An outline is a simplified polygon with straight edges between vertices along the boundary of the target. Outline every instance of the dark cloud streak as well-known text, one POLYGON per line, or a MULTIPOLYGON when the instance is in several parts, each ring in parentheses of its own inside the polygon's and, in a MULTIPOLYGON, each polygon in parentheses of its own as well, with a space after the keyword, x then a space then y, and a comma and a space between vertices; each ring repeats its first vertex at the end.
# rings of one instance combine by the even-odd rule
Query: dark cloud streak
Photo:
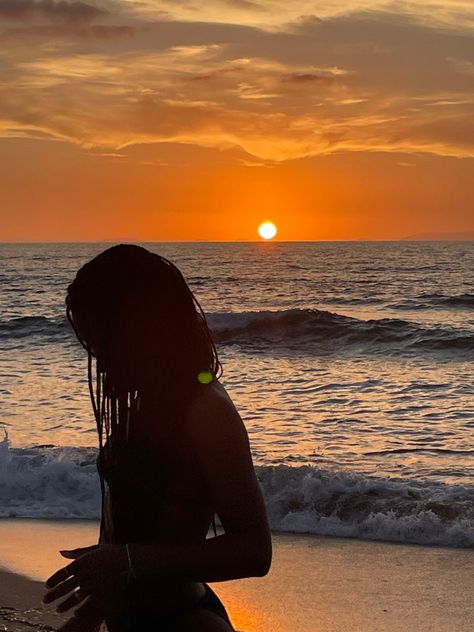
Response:
POLYGON ((282 76, 282 81, 287 83, 302 84, 315 83, 319 83, 327 85, 331 84, 336 81, 337 77, 329 75, 325 75, 314 73, 305 73, 293 72, 282 76))
POLYGON ((8 39, 37 38, 48 39, 57 38, 59 39, 72 37, 80 39, 101 40, 107 40, 121 38, 130 38, 135 36, 139 32, 137 28, 130 26, 100 25, 77 24, 71 23, 53 25, 42 25, 20 28, 8 29, 3 34, 3 38, 8 39))
POLYGON ((264 12, 266 9, 259 4, 250 0, 224 0, 224 3, 232 7, 254 11, 264 12))
POLYGON ((6 20, 26 22, 38 17, 56 21, 88 23, 107 14, 107 12, 94 6, 90 5, 79 0, 68 2, 65 0, 0 0, 0 17, 6 20))

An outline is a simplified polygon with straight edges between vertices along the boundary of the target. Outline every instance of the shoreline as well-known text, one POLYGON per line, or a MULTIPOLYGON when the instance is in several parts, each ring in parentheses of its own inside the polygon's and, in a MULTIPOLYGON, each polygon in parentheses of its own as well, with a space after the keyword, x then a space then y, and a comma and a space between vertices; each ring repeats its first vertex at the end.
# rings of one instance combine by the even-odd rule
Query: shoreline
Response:
POLYGON ((42 582, 33 580, 22 575, 14 573, 0 567, 0 630, 11 632, 25 632, 34 630, 49 631, 57 630, 64 621, 68 618, 58 614, 42 605, 41 600, 44 593, 44 586, 42 582))
MULTIPOLYGON (((345 538, 284 534, 273 534, 274 552, 272 568, 266 577, 244 579, 211 584, 225 605, 236 629, 245 632, 409 632, 470 632, 474 627, 474 603, 471 597, 474 587, 474 550, 368 541, 345 538)), ((7 564, 1 550, 10 552, 10 568, 17 548, 23 555, 16 559, 16 574, 0 567, 0 630, 23 632, 35 630, 56 630, 71 615, 57 615, 51 607, 41 605, 45 578, 65 562, 56 552, 67 542, 70 548, 90 544, 97 525, 91 524, 35 520, 21 529, 18 520, 2 520, 0 524, 0 565, 7 564), (27 577, 29 564, 30 575, 36 573, 37 581, 27 577), (39 541, 45 542, 41 549, 36 548, 39 541), (23 564, 23 575, 18 572, 23 564)))

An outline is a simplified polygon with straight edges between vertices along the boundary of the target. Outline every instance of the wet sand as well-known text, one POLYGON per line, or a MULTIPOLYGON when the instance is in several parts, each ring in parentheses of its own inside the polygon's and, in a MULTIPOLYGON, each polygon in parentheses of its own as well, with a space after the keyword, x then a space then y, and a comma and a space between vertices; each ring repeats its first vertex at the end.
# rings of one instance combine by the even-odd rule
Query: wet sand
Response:
POLYGON ((61 623, 65 618, 58 615, 42 606, 41 601, 44 591, 42 583, 31 580, 22 576, 0 570, 0 632, 32 632, 38 630, 58 630, 61 623))
MULTIPOLYGON (((247 632, 412 632, 471 632, 474 628, 474 550, 426 547, 323 537, 275 534, 273 566, 268 576, 213 584, 213 588, 223 600, 237 629, 247 632)), ((0 520, 0 565, 15 570, 16 574, 0 571, 0 632, 22 632, 38 630, 57 630, 64 619, 39 603, 44 592, 43 581, 52 572, 64 564, 57 549, 92 544, 97 532, 97 524, 77 521, 0 520)))

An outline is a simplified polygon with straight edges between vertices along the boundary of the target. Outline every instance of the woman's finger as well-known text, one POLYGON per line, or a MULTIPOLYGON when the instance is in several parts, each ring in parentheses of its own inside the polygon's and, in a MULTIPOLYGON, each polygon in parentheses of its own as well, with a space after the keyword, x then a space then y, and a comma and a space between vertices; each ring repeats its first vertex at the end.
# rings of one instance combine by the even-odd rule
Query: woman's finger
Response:
POLYGON ((70 576, 74 574, 74 571, 76 567, 76 563, 75 561, 64 567, 59 570, 46 580, 46 588, 52 588, 61 582, 67 580, 70 576))
POLYGON ((90 620, 102 620, 103 616, 101 611, 98 606, 95 600, 92 597, 82 603, 74 612, 74 616, 80 618, 83 620, 87 619, 90 620))
POLYGON ((63 556, 67 558, 72 558, 74 559, 92 551, 100 547, 102 545, 96 544, 86 547, 82 547, 71 550, 60 550, 59 553, 63 556))
POLYGON ((76 590, 65 600, 58 605, 55 611, 59 613, 65 612, 70 609, 76 606, 88 597, 89 593, 81 588, 76 590))
POLYGON ((74 576, 62 582, 47 592, 43 599, 43 603, 50 603, 55 600, 65 595, 71 591, 78 586, 78 581, 74 576))

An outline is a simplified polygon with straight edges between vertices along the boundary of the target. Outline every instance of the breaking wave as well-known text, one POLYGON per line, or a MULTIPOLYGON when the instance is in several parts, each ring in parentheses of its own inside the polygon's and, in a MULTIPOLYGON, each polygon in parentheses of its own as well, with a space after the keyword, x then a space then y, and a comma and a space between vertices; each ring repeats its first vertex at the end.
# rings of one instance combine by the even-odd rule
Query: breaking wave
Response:
MULTIPOLYGON (((257 466, 257 474, 266 502, 272 531, 291 532, 458 547, 474 547, 474 487, 467 485, 453 485, 368 476, 344 471, 335 471, 308 466, 279 466, 257 466)), ((98 519, 100 515, 100 489, 96 466, 97 449, 93 448, 60 447, 49 445, 26 448, 11 448, 6 438, 0 445, 0 517, 15 517, 53 519, 98 519)))
POLYGON ((474 487, 466 485, 454 485, 427 483, 414 480, 406 480, 367 476, 348 472, 324 470, 308 466, 295 467, 281 466, 259 468, 259 479, 266 499, 272 529, 278 531, 304 533, 375 540, 460 547, 474 547, 474 487))

